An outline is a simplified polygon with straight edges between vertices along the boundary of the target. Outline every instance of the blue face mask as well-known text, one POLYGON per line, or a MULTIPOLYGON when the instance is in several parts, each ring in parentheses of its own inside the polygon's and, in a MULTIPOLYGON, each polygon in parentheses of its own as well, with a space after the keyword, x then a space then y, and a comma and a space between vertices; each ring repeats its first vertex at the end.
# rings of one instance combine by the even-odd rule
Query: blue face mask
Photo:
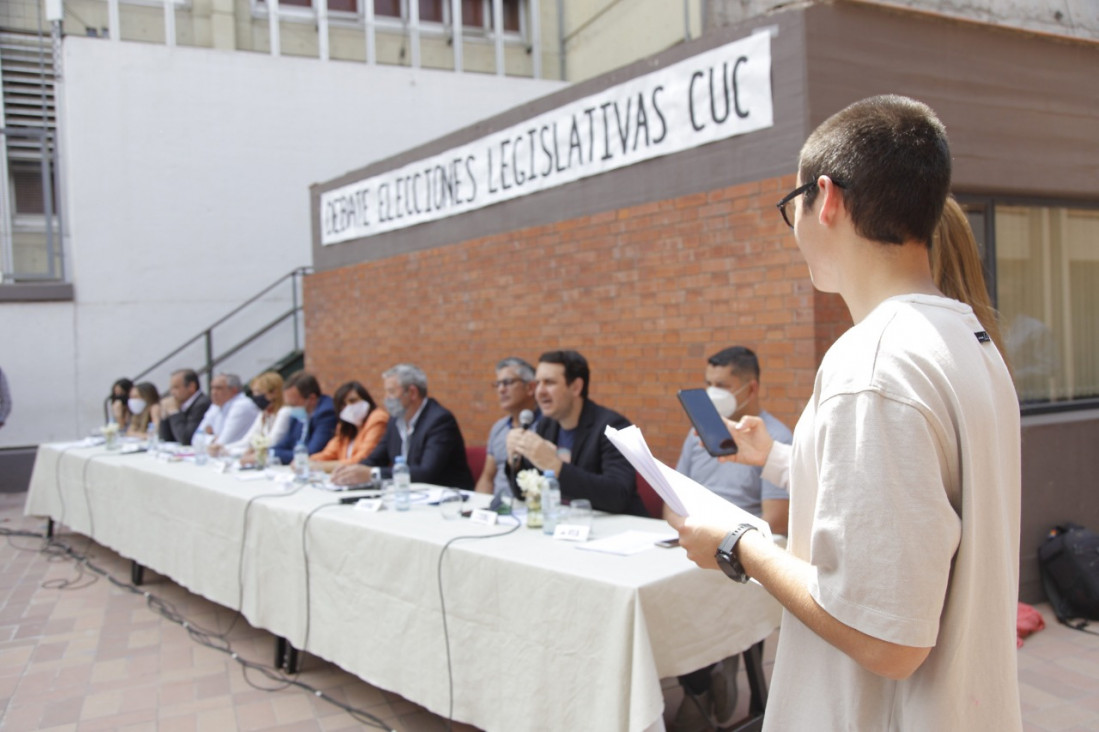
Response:
POLYGON ((291 407, 291 416, 304 424, 308 421, 308 414, 305 407, 298 406, 300 407, 291 407))

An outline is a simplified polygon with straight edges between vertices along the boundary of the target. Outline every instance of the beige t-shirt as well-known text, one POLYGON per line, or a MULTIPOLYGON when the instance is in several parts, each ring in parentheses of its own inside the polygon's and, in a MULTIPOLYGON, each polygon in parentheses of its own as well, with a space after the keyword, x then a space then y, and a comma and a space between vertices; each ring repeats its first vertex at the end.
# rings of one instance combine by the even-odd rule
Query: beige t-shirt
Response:
POLYGON ((1000 732, 1021 729, 1015 645, 1019 551, 1020 457, 1019 407, 1010 376, 995 346, 974 336, 982 328, 968 306, 945 298, 915 295, 888 299, 839 339, 827 353, 818 372, 812 397, 796 427, 792 452, 789 551, 814 565, 810 594, 831 616, 869 635, 899 644, 933 648, 925 662, 906 680, 894 681, 875 675, 820 638, 788 612, 784 614, 765 722, 767 730, 993 730, 1000 732))

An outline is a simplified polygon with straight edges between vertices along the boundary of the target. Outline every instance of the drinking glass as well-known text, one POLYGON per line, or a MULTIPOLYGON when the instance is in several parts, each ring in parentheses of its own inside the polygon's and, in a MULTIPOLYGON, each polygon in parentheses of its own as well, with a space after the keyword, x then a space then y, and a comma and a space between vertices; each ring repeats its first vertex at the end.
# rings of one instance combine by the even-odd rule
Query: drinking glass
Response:
POLYGON ((571 501, 569 505, 567 519, 563 522, 571 525, 586 526, 589 530, 589 535, 592 524, 592 506, 590 500, 586 499, 576 499, 571 501))
POLYGON ((463 503, 461 490, 452 488, 445 488, 440 495, 439 504, 440 510, 442 517, 446 520, 452 520, 460 517, 463 503))
POLYGON ((208 452, 207 454, 208 436, 204 433, 199 433, 194 435, 192 442, 192 446, 194 450, 194 461, 196 465, 201 466, 207 464, 208 452))

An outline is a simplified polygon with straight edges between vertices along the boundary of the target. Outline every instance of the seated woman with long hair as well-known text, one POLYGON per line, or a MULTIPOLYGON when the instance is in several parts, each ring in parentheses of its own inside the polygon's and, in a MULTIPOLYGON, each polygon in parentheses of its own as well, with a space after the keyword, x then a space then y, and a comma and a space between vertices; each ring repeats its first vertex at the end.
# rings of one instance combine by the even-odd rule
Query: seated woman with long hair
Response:
POLYGON ((123 377, 113 382, 109 404, 114 421, 124 430, 128 430, 133 416, 128 407, 128 400, 134 384, 130 379, 123 377))
POLYGON ((154 424, 154 429, 158 429, 162 414, 159 393, 155 386, 149 382, 141 382, 131 387, 127 404, 127 408, 131 415, 126 435, 133 437, 143 437, 147 435, 150 423, 154 424))
POLYGON ((212 455, 226 454, 236 457, 240 456, 243 462, 248 462, 254 455, 253 443, 262 435, 266 440, 266 445, 273 446, 289 431, 292 419, 290 407, 284 404, 282 378, 277 372, 269 371, 256 376, 250 383, 251 397, 260 411, 248 432, 240 440, 224 445, 215 444, 210 446, 209 451, 212 455))
POLYGON ((377 407, 376 402, 365 387, 359 381, 350 381, 339 387, 333 396, 334 406, 339 418, 335 434, 323 450, 310 456, 314 468, 330 472, 341 465, 357 463, 369 455, 384 435, 389 417, 385 411, 377 407))

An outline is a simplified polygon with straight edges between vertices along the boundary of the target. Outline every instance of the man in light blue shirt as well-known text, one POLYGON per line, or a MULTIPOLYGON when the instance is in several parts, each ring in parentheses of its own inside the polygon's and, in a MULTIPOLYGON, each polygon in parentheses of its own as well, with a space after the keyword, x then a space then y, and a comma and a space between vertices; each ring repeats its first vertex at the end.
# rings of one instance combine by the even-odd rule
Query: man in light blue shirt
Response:
POLYGON ((506 414, 491 427, 487 443, 484 468, 476 484, 476 491, 494 494, 493 504, 499 504, 502 500, 511 498, 511 489, 505 470, 507 459, 506 437, 510 429, 520 426, 520 414, 525 410, 530 410, 534 419, 526 426, 531 429, 540 415, 534 396, 534 368, 526 361, 517 357, 508 357, 496 364, 496 380, 492 383, 501 408, 506 414))
MULTIPOLYGON (((718 461, 705 450, 693 429, 685 439, 676 469, 737 506, 767 521, 773 533, 783 535, 787 532, 789 496, 785 489, 762 479, 762 467, 718 461)), ((793 435, 786 426, 760 407, 760 367, 755 353, 744 346, 733 346, 716 353, 708 359, 705 371, 707 392, 720 414, 727 419, 738 422, 744 415, 755 415, 763 420, 769 432, 776 441, 789 444, 793 435)), ((721 662, 680 677, 685 693, 673 728, 678 731, 703 730, 728 726, 733 720, 737 698, 736 675, 740 656, 733 656, 721 662)))

